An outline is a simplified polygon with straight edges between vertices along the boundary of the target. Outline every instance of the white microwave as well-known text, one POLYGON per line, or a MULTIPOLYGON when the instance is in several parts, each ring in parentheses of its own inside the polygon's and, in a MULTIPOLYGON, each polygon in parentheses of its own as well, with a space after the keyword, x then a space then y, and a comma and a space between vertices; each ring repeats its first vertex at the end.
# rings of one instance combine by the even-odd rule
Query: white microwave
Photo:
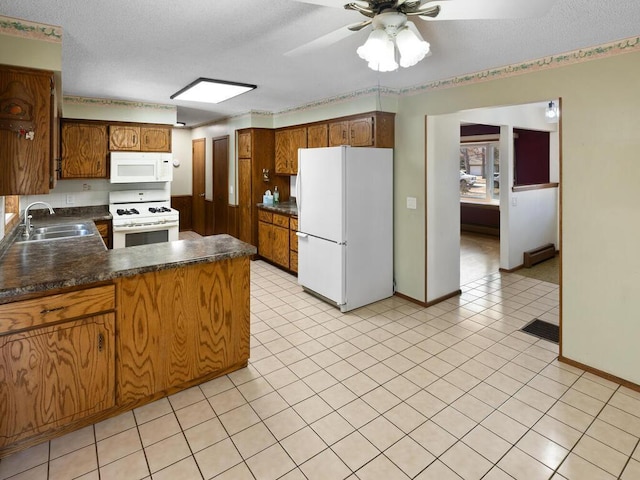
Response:
POLYGON ((173 174, 172 157, 171 153, 151 153, 129 152, 112 152, 110 155, 111 160, 110 167, 110 183, 132 183, 155 182, 168 182, 172 181, 173 174))

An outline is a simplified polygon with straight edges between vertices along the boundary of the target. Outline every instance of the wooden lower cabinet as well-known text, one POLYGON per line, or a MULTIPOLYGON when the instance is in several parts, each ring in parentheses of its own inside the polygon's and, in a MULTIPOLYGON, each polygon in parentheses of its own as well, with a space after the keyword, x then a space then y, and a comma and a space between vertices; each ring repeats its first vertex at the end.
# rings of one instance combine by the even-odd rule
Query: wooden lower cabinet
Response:
POLYGON ((259 212, 259 225, 258 252, 260 256, 277 264, 285 268, 289 268, 289 216, 268 212, 261 209, 259 212))
POLYGON ((258 209, 259 223, 259 239, 258 252, 260 256, 274 263, 297 274, 298 261, 297 252, 298 239, 296 233, 298 227, 297 218, 282 214, 275 213, 262 209, 258 209))
POLYGON ((298 220, 295 216, 290 219, 290 255, 289 266, 290 270, 296 273, 298 272, 298 239, 297 235, 298 225, 298 220))
POLYGON ((0 449, 17 442, 57 428, 111 408, 115 405, 115 314, 110 312, 91 315, 91 311, 114 310, 114 290, 111 285, 8 304, 0 305, 0 322, 4 328, 0 340, 0 449), (68 320, 74 316, 83 318, 68 320))
POLYGON ((215 376, 246 365, 249 357, 249 258, 244 257, 148 273, 119 279, 117 285, 119 303, 118 316, 119 335, 117 341, 117 402, 121 405, 135 402, 198 379, 215 376))

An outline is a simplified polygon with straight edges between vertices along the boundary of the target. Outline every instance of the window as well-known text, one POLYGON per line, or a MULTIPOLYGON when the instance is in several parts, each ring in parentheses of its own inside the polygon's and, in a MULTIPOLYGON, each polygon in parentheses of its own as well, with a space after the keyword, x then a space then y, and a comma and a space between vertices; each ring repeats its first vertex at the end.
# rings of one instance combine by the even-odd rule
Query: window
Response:
POLYGON ((499 200, 500 186, 499 161, 499 142, 480 142, 478 143, 465 143, 460 146, 460 194, 461 200, 470 201, 492 203, 499 200))

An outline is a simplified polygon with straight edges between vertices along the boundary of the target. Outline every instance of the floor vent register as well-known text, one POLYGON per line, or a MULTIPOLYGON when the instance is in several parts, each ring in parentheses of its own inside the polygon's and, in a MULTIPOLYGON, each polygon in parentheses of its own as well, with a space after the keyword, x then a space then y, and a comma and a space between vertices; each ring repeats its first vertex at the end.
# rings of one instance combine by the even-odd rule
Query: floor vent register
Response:
POLYGON ((534 319, 534 320, 525 325, 521 330, 537 337, 543 339, 559 344, 559 326, 553 324, 548 322, 543 321, 539 319, 534 319))

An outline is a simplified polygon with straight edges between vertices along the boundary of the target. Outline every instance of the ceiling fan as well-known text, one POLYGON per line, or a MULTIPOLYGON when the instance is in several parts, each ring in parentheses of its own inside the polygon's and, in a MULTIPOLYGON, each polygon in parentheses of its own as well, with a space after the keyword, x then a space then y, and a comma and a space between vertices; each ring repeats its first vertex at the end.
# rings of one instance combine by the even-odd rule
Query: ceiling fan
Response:
POLYGON ((416 17, 429 21, 495 19, 536 17, 544 15, 556 0, 370 0, 355 0, 343 5, 341 0, 294 0, 300 2, 332 7, 340 7, 361 13, 367 20, 340 28, 292 50, 284 55, 296 56, 305 54, 333 44, 371 25, 372 31, 364 45, 358 48, 357 52, 359 56, 367 61, 371 69, 379 71, 395 71, 399 66, 408 67, 414 65, 430 53, 430 45, 423 39, 415 25, 409 18, 416 17), (396 62, 395 48, 399 52, 399 62, 396 62))

